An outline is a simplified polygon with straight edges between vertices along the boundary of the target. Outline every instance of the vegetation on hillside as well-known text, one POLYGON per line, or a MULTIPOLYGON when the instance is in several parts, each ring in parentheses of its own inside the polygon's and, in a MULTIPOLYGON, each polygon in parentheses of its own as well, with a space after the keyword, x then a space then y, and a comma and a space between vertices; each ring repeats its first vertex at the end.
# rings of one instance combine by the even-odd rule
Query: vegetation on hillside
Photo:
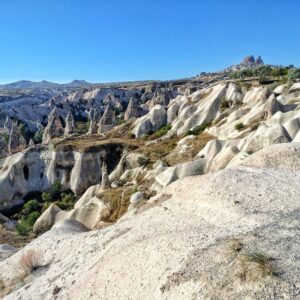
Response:
POLYGON ((268 77, 273 76, 271 77, 276 77, 280 76, 290 80, 300 79, 300 69, 296 68, 292 66, 284 67, 276 67, 265 65, 261 65, 254 68, 247 68, 232 72, 229 75, 230 78, 235 79, 242 79, 248 77, 257 77, 261 78, 268 77))
POLYGON ((35 199, 27 201, 24 205, 22 210, 16 216, 19 221, 16 229, 19 235, 29 235, 32 231, 33 226, 36 221, 43 212, 49 207, 51 203, 54 203, 62 209, 67 210, 72 209, 76 200, 75 196, 70 192, 66 193, 61 191, 62 185, 58 182, 54 182, 50 190, 50 191, 42 193, 39 201, 35 199))

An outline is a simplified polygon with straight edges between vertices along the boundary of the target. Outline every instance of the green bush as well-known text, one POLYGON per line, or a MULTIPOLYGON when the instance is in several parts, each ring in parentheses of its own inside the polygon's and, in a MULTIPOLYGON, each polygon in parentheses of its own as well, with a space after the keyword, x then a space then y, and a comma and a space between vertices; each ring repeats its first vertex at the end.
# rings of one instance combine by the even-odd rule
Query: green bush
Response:
POLYGON ((46 192, 42 193, 42 200, 45 202, 52 202, 56 200, 60 195, 62 186, 60 182, 59 181, 55 181, 52 186, 49 192, 46 192))
POLYGON ((188 135, 198 135, 202 133, 205 129, 211 126, 213 122, 211 121, 204 123, 201 125, 197 126, 193 129, 188 131, 185 135, 187 136, 188 135))
POLYGON ((51 193, 47 192, 43 192, 45 193, 42 193, 42 200, 45 202, 51 202, 52 201, 52 197, 51 193))
POLYGON ((239 131, 243 129, 245 127, 243 123, 239 123, 235 125, 235 129, 239 131))
POLYGON ((172 127, 169 123, 168 125, 166 125, 162 127, 156 131, 152 134, 151 138, 154 139, 164 136, 172 127))
POLYGON ((293 81, 296 79, 300 79, 300 69, 298 68, 293 68, 289 70, 287 75, 288 81, 292 82, 293 81))
POLYGON ((76 200, 75 196, 71 193, 63 193, 61 196, 61 201, 57 202, 57 204, 61 209, 65 210, 69 210, 73 208, 76 200))
POLYGON ((25 204, 22 210, 22 215, 26 217, 27 216, 33 212, 38 211, 40 210, 40 206, 37 200, 33 199, 35 200, 31 200, 26 203, 25 204))
POLYGON ((36 221, 40 216, 41 214, 37 211, 33 211, 35 212, 31 212, 27 217, 25 220, 27 224, 31 227, 33 227, 33 226, 36 221))
POLYGON ((39 144, 42 143, 43 133, 44 133, 44 129, 39 129, 39 130, 35 132, 33 139, 33 140, 35 144, 39 144))
POLYGON ((16 227, 17 233, 20 235, 28 235, 32 230, 34 224, 39 217, 40 215, 40 213, 36 211, 32 212, 28 215, 29 216, 23 218, 16 227))
POLYGON ((2 138, 2 141, 6 144, 10 143, 9 142, 9 135, 6 133, 2 133, 0 137, 1 140, 2 138))
POLYGON ((130 139, 135 139, 135 137, 136 137, 134 133, 130 132, 128 132, 127 137, 130 139))
POLYGON ((21 222, 16 226, 16 230, 19 235, 24 236, 29 234, 31 230, 30 226, 24 221, 22 219, 21 222))
POLYGON ((86 121, 88 122, 76 122, 76 127, 78 135, 79 134, 86 134, 88 132, 90 124, 90 121, 86 121))

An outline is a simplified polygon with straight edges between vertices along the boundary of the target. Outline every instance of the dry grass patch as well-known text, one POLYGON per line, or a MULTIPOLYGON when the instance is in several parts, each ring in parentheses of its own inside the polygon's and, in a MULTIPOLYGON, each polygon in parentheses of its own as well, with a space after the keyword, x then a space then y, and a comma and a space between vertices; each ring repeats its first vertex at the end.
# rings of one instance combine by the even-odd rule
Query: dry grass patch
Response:
POLYGON ((238 259, 240 267, 240 271, 239 276, 242 281, 257 281, 263 278, 268 277, 274 277, 278 275, 275 269, 274 262, 273 258, 259 252, 254 252, 252 253, 245 253, 238 256, 238 259))
POLYGON ((150 145, 144 145, 139 148, 138 151, 144 153, 148 158, 149 156, 149 163, 152 164, 156 162, 158 160, 165 160, 167 156, 170 152, 176 148, 177 144, 177 143, 180 139, 180 137, 174 137, 169 139, 160 141, 158 143, 154 143, 150 145))
POLYGON ((21 248, 23 247, 34 239, 34 237, 33 235, 23 236, 18 235, 16 232, 8 231, 5 228, 0 226, 0 244, 8 244, 17 248, 21 248))
POLYGON ((170 153, 166 158, 167 163, 172 166, 173 165, 190 161, 202 150, 209 141, 215 139, 215 137, 207 133, 203 133, 201 134, 194 137, 196 138, 187 141, 186 144, 189 146, 184 153, 170 153))
POLYGON ((19 278, 22 280, 31 273, 35 271, 39 268, 43 266, 43 256, 41 252, 36 250, 30 249, 31 250, 27 250, 27 252, 22 255, 17 266, 17 270, 19 275, 19 278))
POLYGON ((135 186, 131 186, 129 187, 123 187, 111 188, 104 191, 98 194, 97 197, 110 207, 111 214, 109 215, 107 219, 104 220, 105 222, 112 223, 116 221, 127 212, 129 204, 130 204, 130 199, 131 195, 135 192, 135 186))

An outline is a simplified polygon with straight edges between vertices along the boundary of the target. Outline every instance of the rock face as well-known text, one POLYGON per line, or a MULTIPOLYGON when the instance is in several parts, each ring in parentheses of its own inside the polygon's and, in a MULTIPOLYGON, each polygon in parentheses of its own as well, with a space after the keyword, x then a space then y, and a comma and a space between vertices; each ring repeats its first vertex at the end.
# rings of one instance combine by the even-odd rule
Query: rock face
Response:
POLYGON ((42 214, 34 224, 33 231, 37 234, 43 233, 50 229, 55 225, 67 220, 74 220, 78 222, 88 229, 92 229, 100 222, 105 219, 109 216, 110 212, 109 208, 100 200, 95 196, 85 202, 79 200, 82 205, 76 205, 76 207, 70 211, 63 211, 53 204, 42 214))
POLYGON ((155 131, 159 129, 163 126, 167 124, 167 113, 163 105, 155 105, 150 111, 148 114, 136 120, 134 129, 132 131, 135 135, 138 138, 142 136, 155 131))
POLYGON ((48 118, 48 123, 44 131, 43 138, 43 144, 48 144, 51 139, 62 136, 64 132, 64 131, 60 118, 57 108, 54 108, 48 118))
POLYGON ((110 182, 108 175, 107 168, 107 163, 104 161, 102 164, 102 173, 101 188, 102 190, 109 189, 111 187, 110 182))
POLYGON ((10 154, 11 154, 24 150, 26 147, 27 146, 26 141, 22 135, 20 129, 17 125, 18 124, 13 124, 10 130, 9 131, 9 135, 8 150, 10 154))
POLYGON ((71 112, 69 112, 66 117, 65 122, 66 125, 64 131, 64 135, 67 136, 72 134, 76 132, 75 123, 73 115, 71 112))
POLYGON ((98 130, 98 122, 99 122, 101 118, 101 114, 100 110, 92 108, 89 113, 90 126, 89 127, 88 134, 97 134, 98 130))
POLYGON ((115 124, 116 120, 115 119, 115 114, 111 107, 108 105, 105 110, 99 122, 98 127, 98 132, 99 134, 104 133, 112 129, 115 124))
POLYGON ((128 106, 125 112, 124 119, 124 120, 128 121, 131 118, 136 118, 140 117, 145 114, 145 111, 140 107, 138 105, 135 99, 133 98, 131 98, 129 102, 128 106))
POLYGON ((22 203, 22 197, 30 192, 37 191, 48 191, 54 182, 59 181, 62 185, 63 189, 67 190, 70 189, 78 196, 82 195, 90 186, 100 183, 102 175, 101 173, 102 161, 106 159, 108 166, 108 171, 111 172, 119 162, 123 151, 123 146, 120 144, 107 144, 89 152, 81 152, 69 150, 53 151, 41 146, 32 147, 25 151, 18 153, 0 161, 0 188, 1 192, 0 199, 0 209, 9 209, 18 204, 22 203))
POLYGON ((0 263, 1 276, 5 284, 13 282, 17 274, 12 271, 12 266, 17 265, 22 255, 30 248, 41 252, 45 261, 52 261, 46 272, 32 272, 26 285, 20 286, 7 295, 5 299, 31 299, 38 295, 43 295, 43 299, 51 299, 54 286, 63 287, 57 295, 57 299, 100 299, 104 296, 110 299, 270 299, 297 299, 299 295, 299 278, 300 266, 297 259, 299 251, 299 182, 300 178, 299 157, 299 144, 292 145, 296 151, 291 150, 290 145, 283 144, 269 148, 251 155, 251 162, 245 166, 234 167, 203 176, 188 177, 177 181, 142 206, 125 215, 120 221, 113 225, 97 231, 87 232, 69 230, 63 225, 58 226, 32 241, 30 245, 0 263), (294 166, 292 170, 284 166, 280 161, 283 155, 288 166, 294 166), (276 152, 280 146, 280 153, 276 152))

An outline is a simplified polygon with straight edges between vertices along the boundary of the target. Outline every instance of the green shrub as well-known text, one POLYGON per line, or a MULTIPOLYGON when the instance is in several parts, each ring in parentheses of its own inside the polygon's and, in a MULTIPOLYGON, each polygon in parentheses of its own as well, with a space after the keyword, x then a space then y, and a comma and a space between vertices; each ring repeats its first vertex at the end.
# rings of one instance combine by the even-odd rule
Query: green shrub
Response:
POLYGON ((62 186, 60 182, 59 181, 55 181, 52 186, 51 192, 54 196, 60 193, 61 191, 62 186))
POLYGON ((295 79, 299 79, 300 77, 300 69, 298 68, 293 68, 289 70, 287 76, 289 82, 291 82, 295 80, 295 79))
POLYGON ((35 212, 31 212, 27 217, 25 220, 26 223, 32 228, 37 219, 39 218, 41 214, 37 211, 33 211, 35 212))
POLYGON ((245 127, 243 123, 239 123, 235 125, 235 129, 239 131, 243 129, 245 127))
POLYGON ((169 124, 167 125, 166 125, 162 127, 153 133, 151 137, 151 138, 155 139, 163 136, 173 127, 169 124))
POLYGON ((42 200, 45 202, 51 202, 52 201, 52 197, 51 193, 47 192, 43 192, 45 193, 42 193, 42 200))
POLYGON ((33 140, 35 144, 39 144, 42 143, 43 133, 44 133, 44 129, 39 129, 39 130, 35 132, 33 139, 33 140))
POLYGON ((45 202, 52 202, 56 200, 60 195, 62 186, 60 182, 59 181, 55 181, 52 186, 49 192, 46 192, 42 193, 42 200, 45 202))
POLYGON ((128 132, 127 137, 130 139, 135 139, 135 137, 136 137, 134 133, 130 132, 128 132))
POLYGON ((213 122, 211 121, 204 123, 201 125, 197 126, 193 129, 186 132, 185 136, 190 135, 198 135, 202 133, 205 129, 211 126, 213 122))
POLYGON ((24 236, 29 234, 31 230, 31 228, 25 221, 21 220, 19 224, 16 226, 16 230, 19 235, 24 236))
POLYGON ((35 200, 31 200, 26 203, 25 204, 22 210, 22 215, 26 217, 27 216, 33 212, 38 211, 40 210, 40 206, 37 200, 33 199, 35 200))
POLYGON ((23 218, 16 227, 17 233, 20 235, 28 235, 32 230, 34 224, 39 217, 40 215, 40 213, 36 211, 32 212, 28 215, 29 216, 23 218))
POLYGON ((90 121, 86 121, 88 122, 76 122, 76 127, 78 135, 79 134, 86 134, 88 132, 90 124, 90 121))
POLYGON ((61 209, 65 210, 69 210, 73 208, 76 200, 75 196, 71 193, 63 193, 61 196, 61 201, 57 202, 57 204, 61 209))
POLYGON ((1 140, 2 138, 2 141, 6 144, 10 143, 9 142, 9 135, 6 133, 2 133, 0 137, 1 140))

